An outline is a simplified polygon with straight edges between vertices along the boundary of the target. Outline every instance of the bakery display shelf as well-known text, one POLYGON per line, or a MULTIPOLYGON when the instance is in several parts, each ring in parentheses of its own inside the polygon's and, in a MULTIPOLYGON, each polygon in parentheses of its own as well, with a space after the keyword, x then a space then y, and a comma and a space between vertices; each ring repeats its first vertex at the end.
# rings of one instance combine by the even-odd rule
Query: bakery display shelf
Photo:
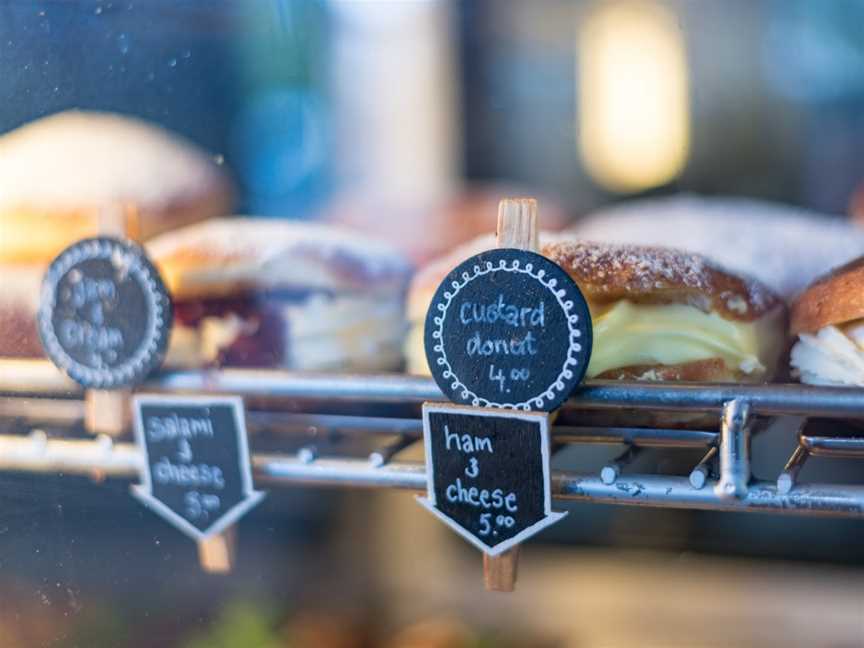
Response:
MULTIPOLYGON (((837 434, 812 433, 807 423, 811 418, 864 419, 864 390, 788 384, 760 385, 661 384, 588 381, 561 409, 551 432, 556 450, 576 444, 619 444, 625 448, 616 458, 586 474, 553 469, 552 490, 554 498, 630 505, 864 517, 864 486, 798 482, 799 472, 809 456, 864 457, 864 431, 856 437, 845 423, 836 423, 837 434), (800 439, 796 449, 776 481, 753 481, 750 477, 750 437, 780 422, 800 439), (643 448, 702 448, 702 458, 688 475, 629 474, 628 468, 643 448), (690 427, 669 427, 668 414, 691 421, 690 427), (644 423, 645 413, 667 423, 664 427, 644 423)), ((418 406, 425 400, 443 400, 440 391, 430 378, 400 375, 297 374, 283 371, 226 369, 210 371, 170 371, 157 374, 139 389, 143 392, 231 394, 246 397, 254 476, 260 489, 301 483, 347 487, 381 487, 422 491, 427 486, 424 463, 400 459, 400 452, 416 446, 422 435, 418 406)), ((0 470, 92 475, 136 479, 143 462, 138 448, 128 440, 89 436, 82 430, 83 402, 61 389, 45 389, 47 370, 41 366, 38 382, 28 385, 24 376, 0 378, 0 470)))
MULTIPOLYGON (((864 390, 848 388, 819 387, 797 384, 731 384, 665 383, 610 381, 585 381, 562 410, 623 408, 653 410, 720 412, 726 403, 733 400, 748 402, 752 414, 813 416, 836 418, 864 419, 864 390)), ((137 390, 232 394, 263 399, 308 399, 350 401, 365 403, 395 402, 419 404, 426 400, 443 400, 442 394, 432 378, 399 374, 368 374, 298 373, 282 370, 229 368, 214 370, 164 371, 157 373, 137 390)), ((31 396, 80 397, 80 390, 47 360, 0 360, 0 397, 31 396)))

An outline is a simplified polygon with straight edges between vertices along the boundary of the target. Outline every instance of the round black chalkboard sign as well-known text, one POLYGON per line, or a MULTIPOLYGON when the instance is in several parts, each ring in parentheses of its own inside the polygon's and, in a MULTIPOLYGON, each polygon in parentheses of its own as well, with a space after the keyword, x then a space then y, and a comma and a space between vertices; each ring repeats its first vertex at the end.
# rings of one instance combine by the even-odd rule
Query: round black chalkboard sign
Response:
POLYGON ((592 347, 591 319, 587 304, 577 285, 557 264, 536 253, 514 249, 495 249, 472 257, 455 268, 439 286, 428 311, 425 326, 425 351, 432 374, 445 395, 454 402, 476 406, 545 411, 551 411, 560 406, 584 377, 592 347))
POLYGON ((53 261, 43 281, 38 322, 40 336, 46 353, 57 366, 85 387, 107 389, 129 386, 142 380, 161 363, 167 346, 172 320, 171 300, 157 270, 147 258, 142 248, 134 243, 111 238, 93 238, 79 241, 65 250, 53 261))

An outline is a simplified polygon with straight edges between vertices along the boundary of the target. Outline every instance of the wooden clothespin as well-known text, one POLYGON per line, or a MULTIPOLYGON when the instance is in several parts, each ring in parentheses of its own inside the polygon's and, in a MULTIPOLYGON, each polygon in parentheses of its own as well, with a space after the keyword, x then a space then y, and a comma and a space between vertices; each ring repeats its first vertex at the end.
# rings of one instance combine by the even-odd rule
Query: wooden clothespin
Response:
MULTIPOLYGON (((123 434, 129 427, 131 420, 131 400, 132 390, 128 388, 111 390, 87 389, 85 393, 85 428, 94 435, 103 434, 114 437, 123 434)), ((138 223, 137 211, 133 205, 112 204, 101 207, 96 216, 97 235, 102 236, 137 241, 140 234, 138 223)))
POLYGON ((228 573, 232 570, 235 561, 236 543, 236 526, 232 525, 220 533, 198 542, 198 548, 199 564, 205 572, 221 574, 228 573))
MULTIPOLYGON (((497 247, 502 248, 512 248, 539 252, 538 231, 537 223, 538 213, 537 201, 532 198, 503 199, 499 204, 497 227, 497 247)), ((484 573, 484 583, 487 590, 492 591, 510 592, 514 591, 518 573, 519 546, 518 545, 496 556, 484 555, 483 565, 484 573)))

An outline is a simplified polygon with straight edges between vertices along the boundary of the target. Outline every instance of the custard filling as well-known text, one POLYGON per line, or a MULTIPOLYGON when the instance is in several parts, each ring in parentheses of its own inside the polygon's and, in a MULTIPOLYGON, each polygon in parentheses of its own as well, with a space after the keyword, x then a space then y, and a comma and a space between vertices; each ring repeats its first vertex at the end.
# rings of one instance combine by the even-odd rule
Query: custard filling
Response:
POLYGON ((593 333, 593 349, 586 377, 594 377, 608 370, 637 365, 672 365, 720 357, 727 367, 747 374, 764 373, 775 366, 780 350, 778 327, 782 326, 781 313, 769 314, 755 321, 747 322, 724 319, 715 312, 706 313, 692 306, 679 304, 647 305, 621 300, 605 310, 592 309, 593 333))

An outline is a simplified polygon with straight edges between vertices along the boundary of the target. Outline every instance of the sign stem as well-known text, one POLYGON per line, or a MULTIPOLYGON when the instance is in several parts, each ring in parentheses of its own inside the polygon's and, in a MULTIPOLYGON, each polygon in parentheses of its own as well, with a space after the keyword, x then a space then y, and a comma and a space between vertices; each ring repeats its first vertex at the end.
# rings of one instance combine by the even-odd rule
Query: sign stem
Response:
POLYGON ((484 553, 484 584, 487 591, 508 592, 513 592, 517 578, 518 558, 520 545, 515 545, 514 547, 496 556, 491 556, 484 553))
POLYGON ((236 526, 232 525, 222 532, 206 538, 198 543, 199 562, 203 570, 210 573, 229 573, 232 569, 235 557, 236 543, 236 526))
POLYGON ((94 435, 104 434, 113 437, 122 435, 131 421, 131 389, 108 390, 88 389, 85 393, 85 428, 94 435))
MULTIPOLYGON (((499 204, 497 230, 497 247, 522 249, 534 252, 539 252, 538 229, 538 206, 535 198, 505 198, 499 204)), ((514 592, 517 575, 519 544, 514 547, 496 556, 484 555, 484 584, 488 591, 514 592)))

